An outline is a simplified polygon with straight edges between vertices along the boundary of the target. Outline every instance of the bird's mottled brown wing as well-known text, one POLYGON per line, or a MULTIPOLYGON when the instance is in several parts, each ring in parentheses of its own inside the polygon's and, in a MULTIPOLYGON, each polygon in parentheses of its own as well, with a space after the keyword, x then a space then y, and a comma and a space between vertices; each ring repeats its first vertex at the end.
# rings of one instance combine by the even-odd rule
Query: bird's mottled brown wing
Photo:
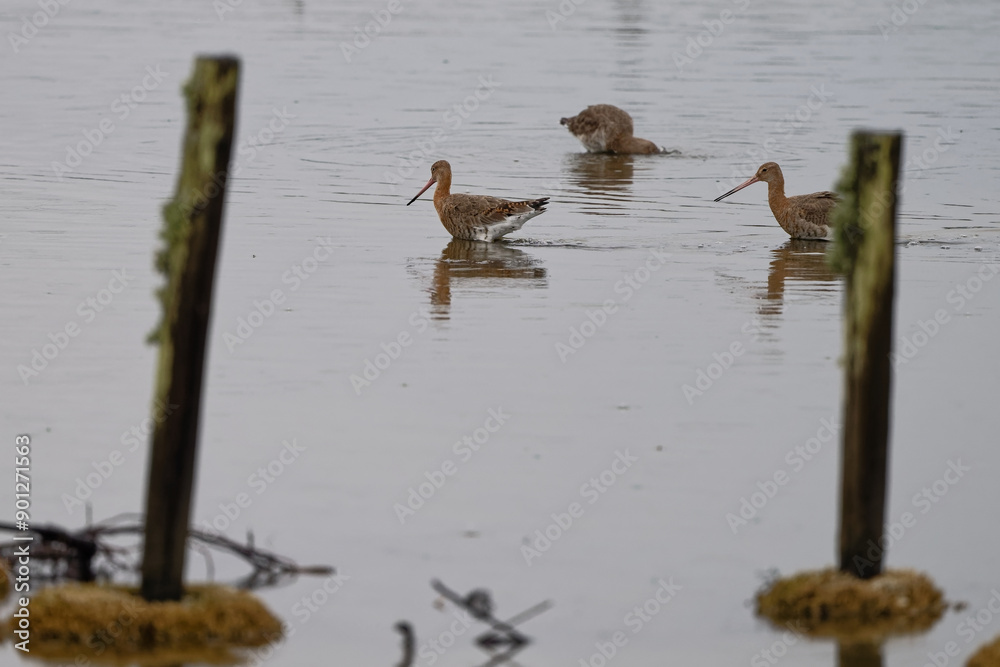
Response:
POLYGON ((830 226, 829 215, 840 199, 836 193, 826 191, 791 197, 787 198, 787 206, 779 223, 793 238, 828 238, 830 226))
POLYGON ((460 220, 469 225, 487 225, 502 222, 510 216, 529 212, 533 210, 542 210, 549 198, 521 201, 510 201, 490 196, 480 195, 454 194, 450 196, 442 209, 442 214, 453 220, 460 220))
POLYGON ((829 191, 824 191, 802 196, 803 201, 799 209, 800 216, 813 224, 825 225, 829 225, 829 214, 840 200, 839 194, 829 191))
POLYGON ((817 192, 810 195, 806 195, 807 197, 811 197, 821 201, 828 200, 833 200, 834 204, 840 201, 840 196, 837 192, 823 191, 821 192, 817 192))

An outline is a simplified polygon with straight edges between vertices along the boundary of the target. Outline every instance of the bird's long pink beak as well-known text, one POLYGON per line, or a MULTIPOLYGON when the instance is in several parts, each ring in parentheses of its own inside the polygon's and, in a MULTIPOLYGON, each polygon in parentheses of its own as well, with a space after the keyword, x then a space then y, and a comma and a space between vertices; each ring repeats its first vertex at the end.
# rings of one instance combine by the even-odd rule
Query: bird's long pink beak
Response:
POLYGON ((720 196, 713 201, 718 202, 725 198, 746 187, 759 181, 760 179, 755 175, 742 184, 734 188, 728 192, 720 196))
POLYGON ((411 203, 417 199, 433 185, 437 182, 433 177, 427 183, 407 204, 408 207, 411 203))

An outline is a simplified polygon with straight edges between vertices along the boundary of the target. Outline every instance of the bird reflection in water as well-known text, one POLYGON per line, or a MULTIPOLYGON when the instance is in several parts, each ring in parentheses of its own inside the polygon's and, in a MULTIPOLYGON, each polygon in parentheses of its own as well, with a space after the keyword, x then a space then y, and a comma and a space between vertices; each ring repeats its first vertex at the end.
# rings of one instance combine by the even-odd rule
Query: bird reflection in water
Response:
POLYGON ((813 283, 812 292, 836 291, 835 283, 841 278, 828 266, 826 253, 831 244, 824 241, 791 239, 781 246, 772 251, 773 258, 769 267, 766 293, 763 295, 763 304, 758 307, 758 314, 764 321, 765 328, 767 319, 778 318, 782 315, 787 280, 813 283))
POLYGON ((629 192, 633 182, 635 156, 624 154, 596 153, 576 153, 566 156, 565 169, 571 183, 583 192, 592 193, 621 192, 629 192))
POLYGON ((569 185, 569 191, 578 197, 582 195, 580 208, 582 213, 589 215, 608 215, 612 210, 621 209, 620 214, 626 214, 630 206, 635 156, 625 154, 590 153, 576 153, 565 156, 563 170, 569 185))
POLYGON ((507 290, 513 287, 542 288, 547 287, 547 272, 533 256, 519 249, 503 243, 492 243, 454 239, 445 248, 435 265, 431 291, 432 318, 439 319, 449 319, 453 287, 463 283, 466 287, 486 285, 507 290))
MULTIPOLYGON (((651 32, 647 27, 650 23, 645 0, 616 0, 615 7, 617 21, 614 30, 614 36, 618 47, 624 49, 634 49, 644 47, 648 42, 647 36, 651 32)), ((634 51, 629 51, 620 55, 618 59, 618 71, 628 76, 638 76, 637 70, 642 61, 634 51)))

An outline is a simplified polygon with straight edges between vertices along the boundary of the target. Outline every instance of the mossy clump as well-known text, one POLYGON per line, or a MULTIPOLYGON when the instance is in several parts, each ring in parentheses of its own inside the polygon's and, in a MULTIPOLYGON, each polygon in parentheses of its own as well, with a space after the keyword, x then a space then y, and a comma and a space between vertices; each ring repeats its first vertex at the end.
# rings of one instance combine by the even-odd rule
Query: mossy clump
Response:
POLYGON ((780 627, 792 622, 809 636, 829 636, 852 641, 879 641, 891 635, 915 633, 930 629, 948 607, 942 593, 926 575, 912 570, 889 570, 866 581, 832 568, 824 570, 809 571, 773 581, 756 595, 757 613, 780 627))
MULTIPOLYGON (((282 623, 251 593, 217 585, 189 587, 183 600, 171 602, 147 602, 130 589, 86 584, 69 584, 42 589, 31 598, 32 653, 50 659, 71 659, 81 654, 95 661, 108 664, 124 664, 134 660, 145 664, 166 664, 193 661, 223 664, 239 661, 233 649, 261 646, 282 638, 282 623)), ((6 621, 9 628, 15 619, 6 621)))
POLYGON ((991 642, 979 648, 970 658, 967 663, 967 667, 1000 667, 1000 637, 998 637, 991 642))

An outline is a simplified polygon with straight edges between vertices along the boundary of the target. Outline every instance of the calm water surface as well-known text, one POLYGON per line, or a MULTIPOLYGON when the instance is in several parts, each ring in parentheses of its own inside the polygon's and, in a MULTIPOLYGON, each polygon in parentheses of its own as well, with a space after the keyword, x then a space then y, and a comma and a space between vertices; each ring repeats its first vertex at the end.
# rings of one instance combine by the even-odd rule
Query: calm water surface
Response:
MULTIPOLYGON (((585 2, 551 28, 559 3, 411 2, 348 63, 342 47, 387 4, 246 0, 220 17, 211 2, 142 3, 76 0, 15 51, 5 39, 0 250, 4 283, 2 420, 7 438, 24 431, 34 435, 34 519, 80 526, 85 512, 67 498, 88 493, 96 519, 138 509, 142 503, 146 456, 128 435, 148 417, 155 351, 142 342, 158 318, 152 262, 162 203, 173 191, 184 119, 180 89, 198 52, 236 52, 243 60, 237 168, 230 193, 215 300, 194 518, 307 563, 330 563, 347 578, 338 592, 308 616, 297 604, 320 584, 309 577, 262 595, 296 631, 268 665, 393 665, 399 654, 393 622, 408 618, 422 642, 442 636, 454 619, 432 605, 434 576, 461 591, 487 586, 504 617, 549 598, 556 606, 523 626, 538 641, 518 659, 525 665, 581 664, 620 630, 629 638, 613 664, 749 664, 782 635, 755 620, 747 604, 766 570, 789 572, 833 563, 839 456, 823 425, 840 416, 841 282, 824 266, 822 244, 790 242, 771 217, 763 185, 712 203, 767 159, 782 163, 790 195, 832 188, 854 127, 901 128, 906 134, 897 313, 898 349, 909 352, 895 376, 889 518, 912 512, 918 520, 890 549, 889 564, 924 569, 954 598, 981 609, 996 586, 998 432, 1000 280, 985 279, 1000 262, 996 110, 1000 104, 1000 12, 992 0, 924 3, 896 27, 890 3, 585 2), (553 198, 549 209, 504 245, 451 242, 426 197, 405 208, 441 157, 452 162, 456 191, 553 198), (631 111, 638 133, 680 154, 637 158, 586 155, 557 119, 603 101, 631 111), (81 331, 38 376, 23 381, 17 369, 71 322, 81 331), (780 470, 790 479, 743 526, 726 519, 780 470), (670 602, 638 627, 631 610, 653 597, 662 580, 681 586, 670 602), (445 467, 454 471, 411 516, 394 508, 445 467), (544 550, 525 558, 536 537, 578 502, 575 522, 544 550), (952 462, 970 469, 933 502, 914 497, 941 479, 952 462), (94 490, 77 486, 117 449, 125 461, 94 490), (233 521, 220 510, 243 492, 253 500, 233 521), (66 152, 89 136, 101 140, 78 164, 66 152), (117 270, 125 288, 95 309, 117 270), (704 24, 727 10, 734 14, 715 37, 704 24)), ((885 665, 917 665, 955 639, 963 660, 1000 629, 999 619, 966 644, 953 612, 929 634, 888 643, 885 665)), ((441 656, 426 648, 421 664, 472 665, 485 660, 467 632, 441 656)), ((783 660, 798 665, 834 665, 832 643, 796 641, 783 660)), ((4 32, 16 31, 39 6, 12 0, 4 5, 4 32)), ((221 561, 215 575, 235 578, 240 564, 221 561)), ((205 577, 204 561, 193 556, 189 576, 205 577)))

